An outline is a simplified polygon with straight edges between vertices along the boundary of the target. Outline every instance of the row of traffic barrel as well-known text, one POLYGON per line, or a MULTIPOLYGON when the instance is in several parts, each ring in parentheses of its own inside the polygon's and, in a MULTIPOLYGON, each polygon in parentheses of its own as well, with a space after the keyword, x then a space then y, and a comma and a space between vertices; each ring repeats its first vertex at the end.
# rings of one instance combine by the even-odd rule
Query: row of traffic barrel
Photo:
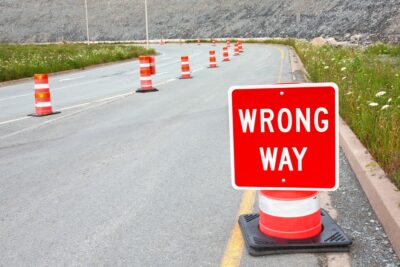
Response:
MULTIPOLYGON (((156 73, 155 66, 155 60, 154 56, 139 56, 139 61, 140 71, 139 69, 140 77, 140 88, 135 91, 141 93, 159 91, 153 87, 152 82, 151 76, 156 73)), ((178 79, 192 79, 190 68, 189 60, 189 56, 181 56, 181 75, 178 79)), ((209 63, 208 68, 217 68, 216 51, 211 49, 209 52, 209 63)), ((222 49, 222 53, 223 61, 230 61, 229 54, 230 40, 227 40, 226 45, 222 49)), ((238 56, 244 52, 243 45, 242 41, 237 41, 234 45, 234 56, 238 56)), ((215 46, 215 40, 212 41, 212 46, 215 46)), ((198 39, 197 45, 200 45, 200 41, 198 39)))
MULTIPOLYGON (((54 112, 52 107, 48 74, 34 74, 34 81, 35 113, 28 115, 33 116, 45 116, 55 114, 60 112, 54 112)), ((158 91, 153 86, 151 76, 156 74, 155 60, 155 56, 140 56, 139 59, 140 87, 136 92, 141 92, 141 93, 158 91)), ((189 62, 189 56, 181 56, 181 74, 180 79, 192 79, 189 62)), ((209 50, 209 68, 216 68, 217 66, 215 50, 209 50)), ((234 45, 234 56, 238 56, 244 51, 242 42, 238 41, 234 45)), ((230 40, 227 40, 226 45, 223 49, 223 61, 230 61, 228 49, 230 46, 230 40)), ((212 41, 212 46, 215 46, 215 40, 212 41)), ((199 39, 196 45, 200 45, 199 39)))

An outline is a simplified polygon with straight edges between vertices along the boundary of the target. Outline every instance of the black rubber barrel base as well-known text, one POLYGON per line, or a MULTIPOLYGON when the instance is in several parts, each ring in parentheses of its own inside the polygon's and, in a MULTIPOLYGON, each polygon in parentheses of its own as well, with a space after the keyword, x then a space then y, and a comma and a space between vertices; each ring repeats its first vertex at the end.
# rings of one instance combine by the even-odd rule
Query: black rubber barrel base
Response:
POLYGON ((348 237, 345 234, 338 224, 333 220, 325 210, 321 209, 322 229, 321 233, 314 237, 300 240, 292 240, 270 237, 260 232, 259 227, 259 214, 253 214, 241 215, 239 218, 239 223, 246 246, 250 255, 255 256, 259 256, 275 254, 300 253, 309 252, 313 253, 320 252, 347 252, 353 241, 348 237))
POLYGON ((53 115, 61 113, 61 111, 55 111, 54 112, 47 114, 41 115, 34 113, 26 115, 28 116, 37 117, 41 117, 53 115))
POLYGON ((155 88, 149 89, 142 89, 140 88, 135 91, 138 93, 142 93, 155 92, 159 91, 159 90, 155 88))

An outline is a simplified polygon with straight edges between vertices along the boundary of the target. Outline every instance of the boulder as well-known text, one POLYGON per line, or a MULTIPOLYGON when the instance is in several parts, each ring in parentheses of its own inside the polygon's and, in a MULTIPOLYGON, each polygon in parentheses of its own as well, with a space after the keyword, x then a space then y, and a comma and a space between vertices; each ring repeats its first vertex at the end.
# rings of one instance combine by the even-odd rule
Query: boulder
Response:
POLYGON ((317 37, 315 38, 311 41, 312 46, 313 45, 318 46, 322 46, 328 43, 327 42, 325 39, 326 38, 321 37, 317 37))

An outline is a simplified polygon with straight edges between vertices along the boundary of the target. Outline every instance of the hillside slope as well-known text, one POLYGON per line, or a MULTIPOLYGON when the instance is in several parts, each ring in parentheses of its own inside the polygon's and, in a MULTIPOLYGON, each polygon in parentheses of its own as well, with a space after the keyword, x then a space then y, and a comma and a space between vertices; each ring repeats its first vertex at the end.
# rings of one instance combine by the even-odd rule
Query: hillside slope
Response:
MULTIPOLYGON (((180 38, 213 37, 270 37, 286 36, 308 38, 322 35, 342 38, 351 35, 360 33, 373 38, 384 38, 400 36, 400 0, 249 0, 245 1, 233 0, 179 0, 148 0, 149 24, 150 38, 180 38)), ((0 42, 38 42, 66 40, 70 41, 85 40, 86 34, 84 0, 44 0, 40 1, 32 0, 17 1, 13 0, 0 0, 0 42)), ((144 10, 144 0, 87 0, 89 7, 89 22, 91 38, 95 40, 121 40, 144 39, 145 35, 144 10)))

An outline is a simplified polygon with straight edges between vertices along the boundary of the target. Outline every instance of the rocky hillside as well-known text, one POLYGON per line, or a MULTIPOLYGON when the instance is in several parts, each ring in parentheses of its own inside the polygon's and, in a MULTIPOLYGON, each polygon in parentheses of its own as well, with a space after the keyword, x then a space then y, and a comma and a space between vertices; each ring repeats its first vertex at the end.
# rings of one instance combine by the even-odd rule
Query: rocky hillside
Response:
MULTIPOLYGON (((360 34, 369 39, 398 39, 400 35, 400 0, 245 0, 147 0, 148 4, 150 38, 155 39, 163 37, 169 38, 224 37, 283 37, 287 36, 305 38, 311 38, 322 35, 342 39, 351 35, 360 34)), ((22 1, 8 0, 0 0, 0 42, 24 42, 71 41, 85 40, 86 34, 84 0, 26 0, 22 1)), ((89 7, 89 24, 91 39, 96 40, 121 40, 144 39, 145 35, 144 10, 144 0, 87 0, 89 7)))

